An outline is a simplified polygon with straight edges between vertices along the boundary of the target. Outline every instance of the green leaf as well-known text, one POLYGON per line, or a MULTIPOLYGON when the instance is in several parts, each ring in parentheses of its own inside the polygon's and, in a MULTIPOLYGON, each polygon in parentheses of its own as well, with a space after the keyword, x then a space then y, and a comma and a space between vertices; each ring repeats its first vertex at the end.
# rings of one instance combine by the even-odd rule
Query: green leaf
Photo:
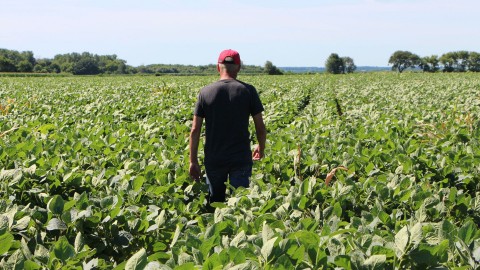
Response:
POLYGON ((42 245, 41 244, 37 244, 35 248, 35 250, 34 254, 35 258, 43 263, 46 263, 49 259, 50 257, 49 250, 42 245))
POLYGON ((320 238, 319 235, 313 232, 307 231, 296 231, 298 232, 291 233, 288 238, 293 239, 299 241, 300 244, 305 245, 307 248, 312 246, 314 247, 318 246, 320 242, 320 238))
POLYGON ((436 257, 436 258, 439 263, 443 263, 447 262, 449 258, 448 251, 450 244, 448 240, 443 240, 441 243, 435 246, 434 250, 436 257))
POLYGON ((47 134, 50 131, 54 130, 57 127, 53 124, 45 124, 41 126, 38 129, 39 132, 43 134, 47 134))
POLYGON ((83 250, 85 244, 84 239, 84 238, 81 232, 78 232, 76 236, 74 245, 75 251, 76 252, 78 253, 83 250))
POLYGON ((13 243, 14 239, 14 236, 8 232, 4 233, 5 234, 0 235, 0 255, 5 253, 8 252, 13 243))
POLYGON ((114 205, 116 198, 115 196, 107 196, 103 198, 102 198, 100 202, 100 206, 104 209, 109 209, 114 205))
POLYGON ((209 256, 213 249, 220 236, 216 235, 215 236, 209 237, 203 241, 201 247, 200 246, 200 251, 203 257, 206 258, 209 256))
POLYGON ((260 211, 260 213, 264 214, 265 213, 272 208, 275 204, 275 199, 272 199, 267 202, 267 203, 263 205, 260 211))
POLYGON ((8 230, 9 226, 9 221, 8 217, 2 214, 0 214, 0 235, 2 235, 8 230))
POLYGON ((18 249, 9 257, 5 265, 5 269, 22 270, 26 269, 25 268, 25 259, 20 249, 18 249))
POLYGON ((63 199, 60 195, 54 195, 56 196, 52 197, 48 203, 48 207, 49 211, 56 215, 61 215, 63 212, 65 203, 63 199))
POLYGON ((195 264, 192 262, 187 262, 189 263, 182 264, 174 268, 174 270, 195 270, 196 268, 195 269, 195 264))
POLYGON ((336 265, 345 269, 351 269, 351 260, 350 256, 344 255, 340 255, 335 257, 335 263, 336 265))
POLYGON ((24 264, 24 269, 27 270, 35 270, 43 268, 38 264, 35 262, 30 260, 26 260, 24 264))
POLYGON ((229 246, 238 247, 240 243, 246 239, 246 235, 244 230, 241 230, 231 241, 229 246))
POLYGON ((422 238, 422 223, 418 222, 410 229, 410 243, 417 245, 421 242, 422 238))
POLYGON ((142 270, 146 267, 147 263, 147 257, 146 250, 143 248, 142 248, 130 258, 128 260, 125 266, 125 270, 142 270))
POLYGON ((269 240, 265 243, 263 245, 261 249, 261 253, 265 261, 268 261, 268 258, 272 252, 273 249, 276 241, 278 237, 275 237, 269 240))
POLYGON ((443 220, 440 225, 439 235, 439 239, 442 240, 446 239, 450 241, 450 243, 454 243, 457 235, 457 231, 456 227, 452 223, 447 220, 443 220))
POLYGON ((180 235, 181 231, 183 227, 183 225, 179 224, 177 224, 175 232, 173 236, 172 241, 170 245, 170 247, 173 247, 177 241, 180 235))
POLYGON ((229 260, 235 264, 240 264, 246 262, 246 258, 244 252, 240 249, 235 247, 231 247, 226 250, 226 251, 229 256, 229 260))
POLYGON ((206 259, 203 265, 203 268, 201 269, 212 270, 221 269, 222 263, 218 253, 213 253, 211 256, 206 259))
POLYGON ((86 192, 83 192, 76 200, 75 206, 80 210, 85 210, 91 203, 86 192))
POLYGON ((334 205, 332 214, 338 217, 341 218, 342 214, 342 208, 340 203, 338 202, 337 201, 334 205))
POLYGON ((391 218, 386 212, 382 211, 380 211, 378 215, 379 219, 381 220, 383 224, 387 225, 390 224, 391 220, 391 218))
POLYGON ((474 221, 468 220, 458 231, 458 236, 465 244, 470 245, 473 240, 473 236, 474 236, 477 230, 476 229, 476 225, 472 222, 474 221))
POLYGON ((435 247, 427 245, 422 243, 423 244, 420 244, 417 250, 412 251, 411 255, 410 255, 413 260, 418 264, 425 265, 433 266, 439 263, 438 259, 436 255, 435 247))
POLYGON ((274 232, 267 223, 266 220, 263 224, 262 229, 262 242, 265 243, 272 238, 275 234, 274 232))
POLYGON ((55 230, 62 230, 62 231, 67 229, 67 225, 64 222, 57 218, 52 218, 48 223, 48 224, 46 227, 46 229, 50 231, 55 230))
POLYGON ((138 175, 138 176, 134 178, 132 185, 135 192, 139 192, 141 189, 145 181, 145 177, 140 175, 138 175))
POLYGON ((380 270, 385 269, 386 256, 384 255, 373 255, 366 260, 365 259, 364 265, 369 267, 368 268, 368 269, 375 270, 380 270))
POLYGON ((168 254, 164 252, 158 252, 153 254, 149 256, 148 257, 148 261, 166 260, 170 259, 171 256, 168 254))
POLYGON ((33 257, 33 255, 27 242, 24 237, 20 241, 21 245, 21 249, 23 253, 23 254, 27 260, 31 260, 33 257))
POLYGON ((288 253, 290 256, 292 260, 293 260, 298 264, 302 262, 305 255, 305 246, 303 245, 298 246, 300 247, 294 247, 294 251, 292 251, 288 253))
POLYGON ((70 244, 65 236, 63 236, 55 243, 53 253, 54 251, 55 256, 63 262, 66 262, 67 260, 75 255, 75 251, 73 246, 71 245, 70 244))
POLYGON ((397 257, 401 258, 406 253, 406 249, 409 242, 409 237, 410 234, 407 226, 404 226, 395 236, 395 241, 396 251, 397 257))

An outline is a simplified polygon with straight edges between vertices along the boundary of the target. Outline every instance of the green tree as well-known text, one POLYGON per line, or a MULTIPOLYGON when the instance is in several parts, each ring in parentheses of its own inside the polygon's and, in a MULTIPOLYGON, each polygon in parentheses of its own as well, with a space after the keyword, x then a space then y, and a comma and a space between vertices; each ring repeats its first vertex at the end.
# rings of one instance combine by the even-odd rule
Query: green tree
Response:
POLYGON ((0 55, 0 72, 16 72, 16 67, 13 61, 9 59, 6 57, 0 55))
POLYGON ((78 61, 74 66, 72 72, 75 75, 95 75, 100 73, 100 71, 97 62, 92 58, 83 58, 78 61))
POLYGON ((33 52, 29 51, 19 52, 14 50, 0 49, 0 71, 9 72, 31 72, 35 63, 35 59, 33 55, 33 52))
POLYGON ((469 55, 470 53, 467 51, 455 51, 453 52, 449 52, 444 54, 440 57, 440 61, 443 65, 444 67, 443 71, 446 72, 466 72, 469 65, 470 60, 469 55))
POLYGON ((264 72, 269 75, 281 75, 284 73, 274 65, 273 64, 271 61, 266 61, 265 65, 264 66, 264 72))
POLYGON ((480 72, 480 53, 474 52, 470 52, 469 58, 468 61, 468 70, 471 71, 476 72, 480 72))
POLYGON ((343 64, 344 68, 344 73, 353 73, 356 69, 357 68, 355 64, 353 59, 349 57, 342 57, 343 64))
POLYGON ((333 74, 343 74, 345 71, 344 61, 336 53, 332 53, 327 59, 325 63, 325 67, 327 72, 333 74))
POLYGON ((33 67, 32 63, 26 60, 21 60, 16 66, 18 72, 31 72, 33 71, 33 67))
POLYGON ((437 72, 439 69, 439 60, 437 55, 431 55, 433 56, 428 56, 421 58, 421 63, 420 61, 419 67, 425 72, 437 72))
POLYGON ((61 69, 57 64, 53 63, 51 59, 37 59, 33 71, 39 73, 60 73, 61 69))
POLYGON ((451 72, 455 71, 456 63, 457 63, 456 54, 452 52, 449 52, 442 55, 439 60, 440 62, 443 66, 443 72, 451 72))
POLYGON ((413 68, 420 64, 421 60, 419 56, 415 54, 408 51, 403 51, 397 50, 399 51, 394 52, 389 59, 389 64, 392 64, 392 70, 396 70, 400 73, 404 71, 405 69, 409 68, 413 68))
POLYGON ((20 53, 20 56, 22 60, 19 62, 24 61, 26 61, 31 64, 28 66, 31 66, 33 71, 33 66, 35 65, 36 61, 36 60, 32 51, 25 51, 20 53))

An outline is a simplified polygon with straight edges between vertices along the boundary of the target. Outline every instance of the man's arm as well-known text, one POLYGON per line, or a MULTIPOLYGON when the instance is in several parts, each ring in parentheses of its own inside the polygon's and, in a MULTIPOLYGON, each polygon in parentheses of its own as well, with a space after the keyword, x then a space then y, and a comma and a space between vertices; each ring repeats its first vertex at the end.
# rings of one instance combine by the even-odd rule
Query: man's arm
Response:
POLYGON ((252 117, 254 122, 258 144, 255 148, 251 158, 254 160, 259 160, 264 157, 264 152, 266 141, 266 129, 263 120, 262 112, 257 114, 252 117))
POLYGON ((203 120, 203 118, 198 116, 194 116, 191 130, 190 135, 190 140, 189 144, 190 152, 190 165, 189 172, 191 177, 195 180, 199 180, 201 176, 201 169, 198 160, 198 150, 201 131, 203 120))

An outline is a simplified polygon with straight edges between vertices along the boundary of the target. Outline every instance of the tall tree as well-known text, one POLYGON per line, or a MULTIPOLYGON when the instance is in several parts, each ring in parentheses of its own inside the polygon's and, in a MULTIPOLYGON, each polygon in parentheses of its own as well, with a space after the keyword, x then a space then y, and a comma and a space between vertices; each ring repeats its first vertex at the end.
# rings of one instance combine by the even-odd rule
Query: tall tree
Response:
POLYGON ((332 53, 327 59, 325 63, 325 67, 327 72, 333 74, 342 74, 345 72, 345 68, 343 60, 339 56, 338 54, 334 53, 332 53))
POLYGON ((4 56, 0 55, 0 72, 16 72, 16 67, 13 60, 10 59, 4 56))
POLYGON ((281 75, 284 73, 274 65, 273 64, 271 61, 266 61, 265 65, 264 66, 264 72, 269 75, 281 75))
POLYGON ((22 60, 16 65, 18 73, 19 72, 31 72, 33 71, 33 67, 32 63, 26 60, 22 60))
POLYGON ((356 69, 357 68, 355 64, 354 65, 354 60, 350 57, 342 57, 342 59, 344 67, 344 73, 353 73, 356 69))
POLYGON ((77 75, 92 75, 99 74, 100 72, 98 65, 94 58, 85 57, 87 58, 83 58, 74 65, 72 74, 77 75))
POLYGON ((439 70, 439 60, 437 55, 433 55, 431 56, 427 56, 422 58, 419 65, 421 69, 425 72, 435 72, 439 70))
POLYGON ((404 51, 398 50, 393 53, 389 59, 389 64, 392 64, 392 70, 396 70, 400 73, 404 71, 405 69, 409 68, 413 68, 420 64, 420 58, 419 56, 408 51, 404 51))
POLYGON ((469 52, 467 51, 458 51, 457 53, 456 51, 457 57, 457 69, 459 72, 463 72, 467 71, 469 60, 469 52))
POLYGON ((480 72, 480 53, 474 52, 470 52, 468 63, 468 70, 471 71, 476 72, 480 72))
POLYGON ((443 65, 443 72, 454 72, 457 64, 457 57, 456 53, 453 52, 449 52, 442 55, 439 60, 442 65, 443 65))

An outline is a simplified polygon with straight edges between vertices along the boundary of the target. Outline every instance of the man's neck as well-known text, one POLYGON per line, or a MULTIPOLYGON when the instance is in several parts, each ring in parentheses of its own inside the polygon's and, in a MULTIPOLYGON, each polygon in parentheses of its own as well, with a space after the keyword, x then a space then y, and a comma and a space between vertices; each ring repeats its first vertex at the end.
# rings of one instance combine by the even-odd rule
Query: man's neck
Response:
POLYGON ((231 76, 231 75, 227 73, 224 73, 220 74, 220 80, 236 79, 236 76, 231 76))

